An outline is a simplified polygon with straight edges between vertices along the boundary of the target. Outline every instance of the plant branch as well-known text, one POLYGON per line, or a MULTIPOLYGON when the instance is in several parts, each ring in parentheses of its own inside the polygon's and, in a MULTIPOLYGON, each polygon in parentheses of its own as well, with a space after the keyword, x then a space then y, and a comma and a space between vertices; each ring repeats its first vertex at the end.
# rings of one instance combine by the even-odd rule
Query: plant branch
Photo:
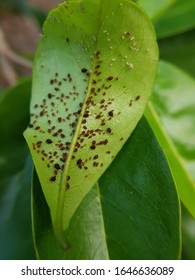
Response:
POLYGON ((25 59, 18 55, 12 50, 10 48, 7 44, 2 31, 0 27, 0 55, 7 59, 8 60, 12 62, 28 69, 32 69, 32 63, 29 61, 25 59))

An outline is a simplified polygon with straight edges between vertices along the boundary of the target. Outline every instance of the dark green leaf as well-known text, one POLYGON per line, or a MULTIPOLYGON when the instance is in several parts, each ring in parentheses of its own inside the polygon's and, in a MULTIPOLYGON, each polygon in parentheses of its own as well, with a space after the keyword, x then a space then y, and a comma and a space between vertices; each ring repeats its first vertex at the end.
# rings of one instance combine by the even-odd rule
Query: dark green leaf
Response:
POLYGON ((195 77, 195 57, 194 53, 195 47, 195 29, 190 31, 170 38, 159 40, 160 57, 165 60, 171 62, 187 71, 195 77))
POLYGON ((30 158, 27 161, 28 151, 22 133, 29 120, 29 108, 31 85, 31 80, 25 80, 19 84, 14 88, 9 90, 1 95, 0 102, 0 186, 0 259, 30 259, 34 257, 31 228, 30 199, 31 171, 32 165, 30 158))
POLYGON ((187 210, 183 207, 182 210, 182 259, 189 260, 195 260, 195 234, 194 236, 195 228, 195 219, 193 219, 187 210))
POLYGON ((99 182, 87 195, 79 206, 70 222, 70 225, 66 233, 69 240, 70 248, 65 252, 59 247, 59 243, 56 240, 52 228, 52 223, 49 217, 49 210, 41 190, 40 184, 36 175, 34 175, 33 194, 34 234, 37 254, 40 259, 175 259, 179 258, 180 252, 180 216, 178 199, 174 184, 167 164, 164 156, 150 128, 144 119, 142 119, 129 139, 108 169, 101 178, 99 182))

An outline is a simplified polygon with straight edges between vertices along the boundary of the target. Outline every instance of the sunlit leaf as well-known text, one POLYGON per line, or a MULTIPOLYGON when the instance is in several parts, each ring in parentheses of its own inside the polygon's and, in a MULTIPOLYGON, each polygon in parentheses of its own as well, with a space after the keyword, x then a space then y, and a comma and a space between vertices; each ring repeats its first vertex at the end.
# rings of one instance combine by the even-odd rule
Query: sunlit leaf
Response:
POLYGON ((130 135, 141 117, 151 93, 153 83, 156 72, 158 57, 158 51, 153 27, 147 16, 133 3, 126 1, 111 0, 107 1, 93 0, 84 0, 82 1, 69 1, 51 12, 44 26, 44 33, 36 55, 33 80, 33 92, 31 106, 31 121, 29 127, 24 134, 30 148, 38 175, 50 210, 55 232, 57 237, 66 248, 63 231, 68 227, 70 219, 84 197, 107 168, 130 135))

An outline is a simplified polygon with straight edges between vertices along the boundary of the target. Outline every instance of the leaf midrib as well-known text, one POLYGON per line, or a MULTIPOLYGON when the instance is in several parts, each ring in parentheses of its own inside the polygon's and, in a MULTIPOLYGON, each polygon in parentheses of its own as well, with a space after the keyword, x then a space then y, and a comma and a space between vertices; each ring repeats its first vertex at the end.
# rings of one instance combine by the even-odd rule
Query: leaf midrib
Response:
MULTIPOLYGON (((74 136, 73 137, 70 148, 67 158, 64 171, 61 177, 58 195, 58 201, 57 205, 55 221, 54 226, 54 230, 56 234, 57 237, 62 244, 65 242, 64 237, 63 221, 64 203, 66 195, 66 190, 65 185, 66 187, 68 173, 70 164, 72 157, 73 152, 79 135, 82 122, 84 113, 86 109, 86 101, 90 95, 93 81, 93 77, 96 63, 94 58, 94 60, 92 66, 92 71, 89 79, 89 83, 85 97, 85 101, 82 107, 80 115, 77 124, 74 136)), ((99 16, 97 18, 97 22, 99 23, 97 29, 97 34, 96 38, 97 38, 96 42, 95 51, 97 51, 98 40, 100 32, 101 27, 101 23, 102 11, 103 0, 101 0, 99 12, 99 16)))

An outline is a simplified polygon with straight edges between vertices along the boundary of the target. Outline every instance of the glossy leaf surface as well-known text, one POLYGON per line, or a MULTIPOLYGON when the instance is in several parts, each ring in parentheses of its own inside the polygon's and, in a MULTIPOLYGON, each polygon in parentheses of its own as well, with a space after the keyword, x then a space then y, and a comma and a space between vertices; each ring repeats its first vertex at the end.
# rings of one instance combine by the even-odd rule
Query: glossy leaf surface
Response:
POLYGON ((160 65, 156 81, 153 95, 147 111, 146 110, 146 115, 167 157, 173 173, 179 193, 181 199, 192 215, 195 217, 195 132, 194 128, 195 118, 195 80, 179 69, 165 62, 161 62, 160 65))
POLYGON ((98 179, 104 172, 130 135, 141 117, 151 93, 153 82, 156 72, 158 53, 153 27, 148 18, 136 5, 128 1, 117 1, 85 0, 81 1, 69 1, 51 12, 44 26, 44 33, 36 55, 33 80, 33 90, 31 106, 31 121, 29 127, 24 134, 30 148, 38 175, 50 210, 55 232, 59 240, 63 243, 64 235, 63 231, 68 227, 71 218, 82 200, 98 179))
POLYGON ((141 259, 178 259, 180 254, 180 215, 178 199, 174 184, 167 163, 160 147, 152 131, 146 121, 142 119, 131 136, 110 166, 90 192, 86 196, 76 211, 70 222, 70 226, 66 232, 70 244, 70 248, 65 253, 60 247, 54 235, 50 218, 49 217, 49 209, 46 203, 36 174, 34 174, 33 195, 33 209, 34 235, 37 253, 38 258, 43 259, 141 259))

